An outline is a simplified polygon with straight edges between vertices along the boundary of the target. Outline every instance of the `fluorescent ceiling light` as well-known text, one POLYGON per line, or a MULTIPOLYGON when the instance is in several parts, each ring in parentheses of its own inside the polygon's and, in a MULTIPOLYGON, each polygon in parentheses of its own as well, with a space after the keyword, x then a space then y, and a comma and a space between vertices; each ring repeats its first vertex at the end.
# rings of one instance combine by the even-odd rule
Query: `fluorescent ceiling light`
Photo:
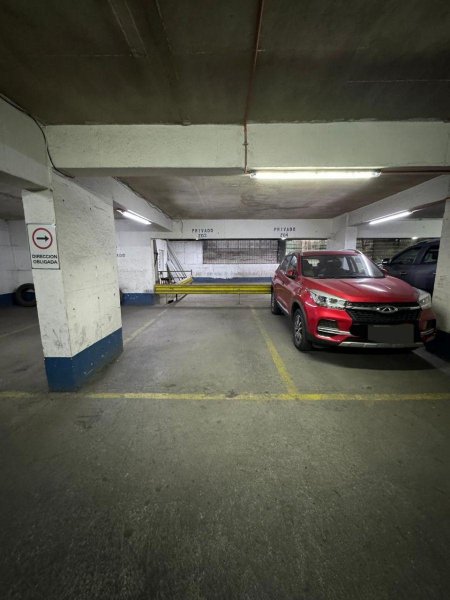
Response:
POLYGON ((404 211, 400 212, 389 215, 375 219, 369 222, 369 225, 375 225, 384 222, 397 219, 406 217, 412 214, 412 211, 404 211))
POLYGON ((148 225, 152 223, 150 220, 132 211, 128 210, 119 210, 118 208, 117 212, 121 213, 124 217, 128 218, 137 222, 148 225))
POLYGON ((380 176, 380 171, 368 170, 336 170, 326 169, 324 170, 273 170, 255 171, 250 174, 252 178, 260 180, 346 180, 368 179, 380 176))

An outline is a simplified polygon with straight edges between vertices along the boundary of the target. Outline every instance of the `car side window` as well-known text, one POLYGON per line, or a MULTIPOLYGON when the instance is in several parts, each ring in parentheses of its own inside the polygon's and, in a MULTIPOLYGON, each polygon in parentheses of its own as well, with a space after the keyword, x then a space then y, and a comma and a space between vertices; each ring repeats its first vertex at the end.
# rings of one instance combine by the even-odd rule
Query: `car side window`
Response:
POLYGON ((437 263, 439 251, 439 247, 430 247, 426 252, 423 258, 422 263, 427 264, 433 264, 437 263))
POLYGON ((292 269, 296 272, 298 271, 297 266, 298 268, 298 263, 297 256, 295 255, 293 255, 290 263, 288 268, 291 269, 292 269))
POLYGON ((409 265, 414 263, 421 249, 420 247, 416 248, 413 247, 406 250, 396 257, 397 258, 392 259, 390 264, 398 264, 409 265))
POLYGON ((280 265, 279 270, 283 272, 286 272, 287 269, 290 261, 292 257, 292 255, 287 255, 284 259, 280 265))

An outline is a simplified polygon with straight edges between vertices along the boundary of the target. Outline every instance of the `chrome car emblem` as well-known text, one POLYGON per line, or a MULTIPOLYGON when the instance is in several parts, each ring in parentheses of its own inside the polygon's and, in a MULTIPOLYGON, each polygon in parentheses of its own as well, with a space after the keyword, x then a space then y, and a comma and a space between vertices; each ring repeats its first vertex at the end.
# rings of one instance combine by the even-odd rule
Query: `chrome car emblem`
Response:
POLYGON ((391 314, 392 313, 398 312, 398 308, 393 306, 380 306, 382 307, 377 307, 376 309, 378 312, 391 314))

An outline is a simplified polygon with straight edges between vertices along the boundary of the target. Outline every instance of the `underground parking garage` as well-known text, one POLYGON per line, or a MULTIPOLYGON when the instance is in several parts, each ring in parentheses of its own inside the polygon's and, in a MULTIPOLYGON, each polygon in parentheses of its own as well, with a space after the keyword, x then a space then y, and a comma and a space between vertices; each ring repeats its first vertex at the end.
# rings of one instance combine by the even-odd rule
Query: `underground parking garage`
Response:
POLYGON ((439 599, 448 597, 450 365, 450 242, 449 7, 440 1, 358 3, 240 2, 152 2, 62 3, 46 0, 38 6, 5 0, 0 10, 0 409, 1 413, 0 576, 3 599, 94 599, 439 599))

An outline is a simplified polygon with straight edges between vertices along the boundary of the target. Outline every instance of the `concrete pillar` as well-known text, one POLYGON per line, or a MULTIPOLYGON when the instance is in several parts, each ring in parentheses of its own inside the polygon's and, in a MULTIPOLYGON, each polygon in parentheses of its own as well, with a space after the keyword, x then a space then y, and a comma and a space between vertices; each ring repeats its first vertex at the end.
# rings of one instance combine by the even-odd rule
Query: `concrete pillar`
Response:
POLYGON ((353 226, 349 226, 349 215, 347 214, 333 220, 333 235, 327 241, 327 249, 333 250, 350 249, 356 249, 357 233, 357 227, 353 226))
POLYGON ((155 303, 156 297, 154 293, 155 275, 155 259, 153 249, 153 241, 148 226, 136 224, 125 220, 116 220, 117 261, 118 267, 119 284, 122 295, 122 303, 126 305, 150 305, 155 303))
MULTIPOLYGON (((40 327, 49 387, 51 391, 72 391, 78 388, 96 371, 120 355, 123 348, 112 201, 108 203, 70 181, 58 176, 54 176, 52 189, 39 192, 23 192, 23 201, 29 237, 40 327), (43 264, 35 258, 32 233, 41 226, 55 237, 57 245, 52 246, 51 256, 59 255, 59 268, 48 268, 44 259, 43 264)), ((41 238, 44 246, 49 243, 44 239, 49 235, 41 231, 35 238, 41 238)), ((50 266, 56 267, 52 258, 50 266)))
POLYGON ((437 266, 435 283, 433 295, 433 308, 437 315, 437 327, 443 334, 450 349, 450 247, 450 199, 448 199, 445 206, 445 210, 442 227, 439 256, 437 266))

